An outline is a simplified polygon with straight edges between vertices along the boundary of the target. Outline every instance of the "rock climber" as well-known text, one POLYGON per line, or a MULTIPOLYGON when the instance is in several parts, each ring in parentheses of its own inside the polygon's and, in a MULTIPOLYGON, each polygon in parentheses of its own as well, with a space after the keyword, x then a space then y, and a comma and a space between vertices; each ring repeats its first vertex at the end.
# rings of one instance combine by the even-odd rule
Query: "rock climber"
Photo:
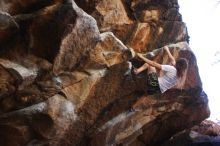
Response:
POLYGON ((158 93, 163 93, 167 90, 175 86, 178 88, 178 83, 181 83, 181 81, 184 77, 184 73, 186 72, 188 65, 188 61, 184 58, 180 58, 176 61, 170 52, 168 46, 164 46, 164 50, 166 51, 168 55, 170 60, 170 64, 164 65, 158 63, 154 61, 152 61, 144 57, 142 54, 139 53, 135 54, 144 61, 147 62, 138 68, 134 68, 134 70, 133 70, 135 74, 138 74, 143 71, 147 69, 148 78, 147 83, 147 93, 150 95, 158 93), (159 70, 158 74, 156 70, 157 69, 159 70))

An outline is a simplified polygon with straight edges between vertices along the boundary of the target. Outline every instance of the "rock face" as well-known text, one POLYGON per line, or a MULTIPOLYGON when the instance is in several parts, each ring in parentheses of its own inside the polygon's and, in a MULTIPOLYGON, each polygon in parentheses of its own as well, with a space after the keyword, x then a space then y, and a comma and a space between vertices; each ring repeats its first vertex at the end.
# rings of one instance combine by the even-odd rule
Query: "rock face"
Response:
POLYGON ((73 1, 61 0, 27 0, 17 1, 1 0, 0 5, 0 122, 0 145, 5 146, 82 146, 86 145, 96 146, 113 145, 140 146, 145 145, 158 146, 180 131, 198 124, 209 116, 208 100, 206 95, 203 91, 195 56, 188 45, 188 36, 186 26, 182 21, 178 9, 178 1, 141 0, 77 0, 73 1), (132 72, 132 65, 137 67, 144 62, 134 57, 133 50, 144 54, 151 59, 164 64, 169 62, 168 57, 163 48, 165 44, 170 44, 169 48, 176 59, 184 57, 188 60, 189 65, 181 90, 173 88, 161 95, 146 95, 146 71, 136 76, 132 72))
POLYGON ((177 0, 168 1, 168 0, 112 0, 76 0, 80 7, 90 14, 96 19, 101 32, 106 31, 111 31, 121 40, 125 43, 125 45, 133 48, 137 51, 141 52, 146 51, 151 51, 156 48, 158 48, 168 43, 175 43, 183 41, 188 41, 188 36, 186 26, 182 21, 181 16, 178 11, 179 6, 178 5, 177 0))
POLYGON ((206 120, 201 123, 202 124, 197 125, 190 129, 185 130, 179 133, 174 136, 169 140, 162 145, 164 146, 181 146, 190 145, 194 146, 205 145, 219 145, 220 143, 220 126, 217 124, 211 121, 206 120))

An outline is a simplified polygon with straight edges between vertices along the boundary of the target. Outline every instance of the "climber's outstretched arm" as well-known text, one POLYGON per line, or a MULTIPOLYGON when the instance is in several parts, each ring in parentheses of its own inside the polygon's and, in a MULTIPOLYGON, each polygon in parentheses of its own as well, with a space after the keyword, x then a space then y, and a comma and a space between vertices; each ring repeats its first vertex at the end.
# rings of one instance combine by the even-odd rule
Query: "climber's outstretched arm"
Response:
POLYGON ((166 46, 164 46, 164 48, 168 55, 171 61, 171 64, 175 66, 176 62, 174 57, 173 56, 170 52, 168 47, 166 46))
POLYGON ((137 52, 137 56, 147 63, 149 64, 149 65, 161 70, 161 64, 158 63, 150 60, 144 57, 142 54, 138 53, 137 52))

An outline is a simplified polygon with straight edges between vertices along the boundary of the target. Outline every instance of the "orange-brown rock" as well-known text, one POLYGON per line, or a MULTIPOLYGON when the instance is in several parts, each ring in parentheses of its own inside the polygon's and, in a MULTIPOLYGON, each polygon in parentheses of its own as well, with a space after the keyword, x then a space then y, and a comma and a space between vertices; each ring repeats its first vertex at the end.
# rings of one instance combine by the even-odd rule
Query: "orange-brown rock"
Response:
MULTIPOLYGON (((183 56, 189 60, 190 60, 190 65, 186 77, 183 90, 173 89, 163 95, 145 96, 138 98, 138 100, 132 104, 132 110, 125 111, 119 114, 115 117, 110 120, 106 120, 108 116, 117 111, 121 110, 122 106, 112 106, 110 114, 106 113, 107 115, 101 119, 99 124, 103 122, 102 126, 98 127, 96 131, 92 141, 92 145, 96 146, 107 145, 132 145, 137 139, 147 145, 159 145, 166 139, 181 129, 181 127, 189 128, 199 121, 203 120, 209 114, 209 110, 206 104, 207 100, 206 94, 202 91, 201 84, 198 78, 198 80, 190 85, 188 81, 195 79, 194 73, 197 72, 194 70, 195 64, 195 58, 193 54, 189 49, 186 43, 178 43, 180 44, 170 45, 170 48, 173 54, 177 58, 183 56), (197 112, 203 113, 199 115, 197 112), (193 85, 194 87, 190 86, 193 85), (196 122, 193 124, 191 123, 196 122)), ((168 63, 168 57, 162 49, 156 50, 147 55, 154 59, 158 62, 164 63, 164 64, 168 63)))
POLYGON ((111 31, 121 40, 128 46, 133 47, 137 51, 151 51, 156 48, 158 48, 169 43, 174 43, 184 41, 188 41, 188 36, 186 26, 182 21, 182 17, 178 10, 179 6, 176 0, 172 1, 164 1, 146 0, 142 1, 138 0, 119 0, 115 1, 101 0, 97 0, 81 1, 75 0, 83 9, 94 17, 97 21, 100 31, 111 31))
POLYGON ((149 34, 152 34, 152 30, 151 26, 147 23, 138 23, 136 27, 135 26, 135 31, 133 31, 133 33, 130 38, 129 43, 127 45, 130 47, 135 49, 136 51, 141 52, 142 52, 144 48, 145 50, 145 48, 148 43, 149 45, 152 40, 153 39, 149 36, 153 36, 149 34))
POLYGON ((91 15, 96 19, 101 32, 108 31, 112 31, 120 40, 125 41, 132 31, 135 25, 134 22, 127 12, 128 11, 124 1, 118 0, 113 0, 115 1, 109 0, 103 0, 105 1, 100 1, 95 7, 95 11, 93 11, 91 15))
POLYGON ((206 94, 203 92, 195 55, 187 43, 188 36, 185 24, 181 21, 181 16, 178 12, 178 5, 176 0, 171 1, 135 0, 75 0, 52 0, 29 0, 16 1, 2 0, 0 4, 0 9, 4 12, 0 12, 0 60, 0 145, 9 146, 84 146, 125 145, 129 146, 140 145, 158 146, 180 131, 190 128, 199 123, 209 116, 208 100, 206 94), (182 83, 181 89, 174 88, 161 95, 150 96, 146 94, 147 84, 146 72, 134 76, 132 66, 139 67, 143 62, 134 56, 134 51, 143 53, 147 57, 160 63, 165 64, 169 62, 168 57, 163 48, 164 44, 171 44, 168 46, 175 59, 185 57, 189 62, 189 67, 185 75, 185 79, 182 83))

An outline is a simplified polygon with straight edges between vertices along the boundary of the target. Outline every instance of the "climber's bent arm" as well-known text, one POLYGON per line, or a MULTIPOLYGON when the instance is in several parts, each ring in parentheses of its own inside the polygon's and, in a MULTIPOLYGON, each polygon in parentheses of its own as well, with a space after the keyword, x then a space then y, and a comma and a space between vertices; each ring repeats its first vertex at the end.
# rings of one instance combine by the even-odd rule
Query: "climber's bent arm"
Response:
POLYGON ((161 69, 161 64, 158 63, 150 60, 144 57, 142 54, 138 53, 137 52, 137 56, 147 63, 151 66, 152 66, 158 69, 161 69))
POLYGON ((168 55, 170 59, 172 64, 175 65, 176 63, 175 58, 173 56, 170 52, 168 47, 166 46, 164 46, 164 48, 168 55))

